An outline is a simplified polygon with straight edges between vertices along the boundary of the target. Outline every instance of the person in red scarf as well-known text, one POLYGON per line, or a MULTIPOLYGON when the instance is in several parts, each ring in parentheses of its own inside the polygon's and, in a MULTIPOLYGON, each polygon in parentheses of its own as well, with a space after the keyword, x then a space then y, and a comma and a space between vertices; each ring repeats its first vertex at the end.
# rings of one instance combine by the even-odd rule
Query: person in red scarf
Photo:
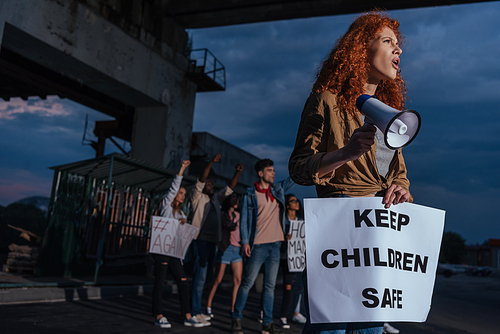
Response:
POLYGON ((248 259, 242 282, 237 295, 232 315, 231 332, 235 334, 242 333, 241 322, 242 314, 250 289, 254 284, 261 267, 265 263, 264 287, 262 298, 263 316, 262 333, 281 333, 273 322, 274 291, 280 262, 280 246, 284 239, 284 226, 285 202, 284 195, 294 184, 290 177, 280 182, 274 183, 275 174, 273 161, 269 159, 258 160, 255 166, 256 173, 259 179, 252 187, 248 188, 242 198, 242 205, 240 223, 240 231, 242 252, 248 259))

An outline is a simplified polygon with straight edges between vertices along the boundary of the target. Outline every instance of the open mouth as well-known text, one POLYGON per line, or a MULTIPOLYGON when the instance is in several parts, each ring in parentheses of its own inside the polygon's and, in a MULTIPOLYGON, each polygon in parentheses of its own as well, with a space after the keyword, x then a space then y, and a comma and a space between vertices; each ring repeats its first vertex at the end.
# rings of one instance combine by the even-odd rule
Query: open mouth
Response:
POLYGON ((399 58, 394 60, 392 61, 394 62, 392 62, 395 68, 397 69, 399 68, 399 64, 400 62, 399 58))

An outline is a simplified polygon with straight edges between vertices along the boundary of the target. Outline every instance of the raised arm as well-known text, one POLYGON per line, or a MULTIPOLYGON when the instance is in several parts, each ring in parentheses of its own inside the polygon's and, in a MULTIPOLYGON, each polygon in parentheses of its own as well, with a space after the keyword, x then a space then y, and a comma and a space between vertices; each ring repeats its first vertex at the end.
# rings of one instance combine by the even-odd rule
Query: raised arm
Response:
POLYGON ((232 179, 231 180, 228 185, 233 191, 238 182, 240 175, 244 168, 244 166, 242 163, 238 162, 235 168, 235 172, 232 179))
POLYGON ((176 176, 175 176, 169 189, 162 202, 161 216, 162 215, 163 217, 167 209, 171 204, 174 200, 180 188, 183 177, 183 174, 186 168, 190 165, 190 161, 188 160, 184 160, 179 171, 176 176))
POLYGON ((209 162, 203 171, 199 179, 200 182, 205 183, 209 175, 210 171, 212 167, 215 162, 219 162, 221 160, 221 156, 220 154, 216 154, 209 162))
POLYGON ((190 164, 190 160, 185 160, 182 162, 181 169, 180 167, 179 171, 177 175, 179 176, 183 176, 183 174, 185 170, 190 164))

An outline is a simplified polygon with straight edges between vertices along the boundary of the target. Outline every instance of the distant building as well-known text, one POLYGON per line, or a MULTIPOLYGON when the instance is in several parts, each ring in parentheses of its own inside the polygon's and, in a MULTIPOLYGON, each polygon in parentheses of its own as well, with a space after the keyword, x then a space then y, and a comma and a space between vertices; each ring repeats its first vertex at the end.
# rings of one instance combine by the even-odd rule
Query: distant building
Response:
POLYGON ((255 163, 261 159, 207 132, 194 132, 192 136, 192 141, 190 153, 191 164, 189 168, 189 175, 197 177, 200 175, 208 162, 214 155, 218 153, 222 155, 222 160, 213 165, 210 176, 209 176, 216 185, 225 186, 233 176, 236 164, 240 162, 244 164, 244 170, 240 176, 238 184, 235 190, 239 193, 243 193, 247 187, 251 186, 257 178, 254 168, 255 163))
POLYGON ((465 253, 463 259, 463 263, 468 265, 479 266, 490 266, 491 264, 490 245, 465 245, 465 253))
POLYGON ((468 265, 479 266, 488 266, 500 269, 500 239, 489 239, 488 244, 478 245, 465 245, 465 253, 463 259, 463 263, 468 265))
POLYGON ((495 268, 500 269, 500 239, 489 239, 489 244, 491 248, 490 265, 491 266, 495 268))

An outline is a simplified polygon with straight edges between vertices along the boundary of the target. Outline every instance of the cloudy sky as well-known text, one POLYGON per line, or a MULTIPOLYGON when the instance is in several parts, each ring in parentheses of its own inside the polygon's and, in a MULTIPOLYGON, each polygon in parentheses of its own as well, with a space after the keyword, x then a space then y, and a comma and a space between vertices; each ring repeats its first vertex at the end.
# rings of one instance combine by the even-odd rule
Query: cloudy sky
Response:
MULTIPOLYGON (((446 230, 459 233, 470 244, 483 242, 489 238, 500 238, 500 227, 495 210, 500 201, 500 136, 500 71, 500 23, 497 16, 500 11, 500 1, 470 5, 391 11, 390 15, 399 20, 406 39, 400 66, 412 101, 407 107, 418 111, 422 117, 422 127, 417 139, 404 152, 415 203, 446 210, 446 230)), ((196 101, 194 131, 207 131, 260 157, 268 157, 275 160, 278 180, 286 177, 288 158, 293 147, 302 108, 309 93, 318 65, 353 20, 355 15, 294 20, 205 29, 189 30, 196 48, 207 48, 226 66, 227 88, 224 92, 198 93, 196 101)), ((7 205, 23 197, 38 195, 50 196, 52 173, 48 167, 91 158, 95 155, 92 147, 81 145, 86 113, 91 121, 109 119, 104 115, 68 100, 50 98, 46 100, 32 99, 27 101, 12 99, 8 104, 0 99, 0 152, 3 157, 0 161, 0 205, 7 205)), ((315 197, 314 188, 296 186, 293 190, 300 197, 315 197)), ((108 142, 106 154, 113 151, 113 144, 108 142)))

